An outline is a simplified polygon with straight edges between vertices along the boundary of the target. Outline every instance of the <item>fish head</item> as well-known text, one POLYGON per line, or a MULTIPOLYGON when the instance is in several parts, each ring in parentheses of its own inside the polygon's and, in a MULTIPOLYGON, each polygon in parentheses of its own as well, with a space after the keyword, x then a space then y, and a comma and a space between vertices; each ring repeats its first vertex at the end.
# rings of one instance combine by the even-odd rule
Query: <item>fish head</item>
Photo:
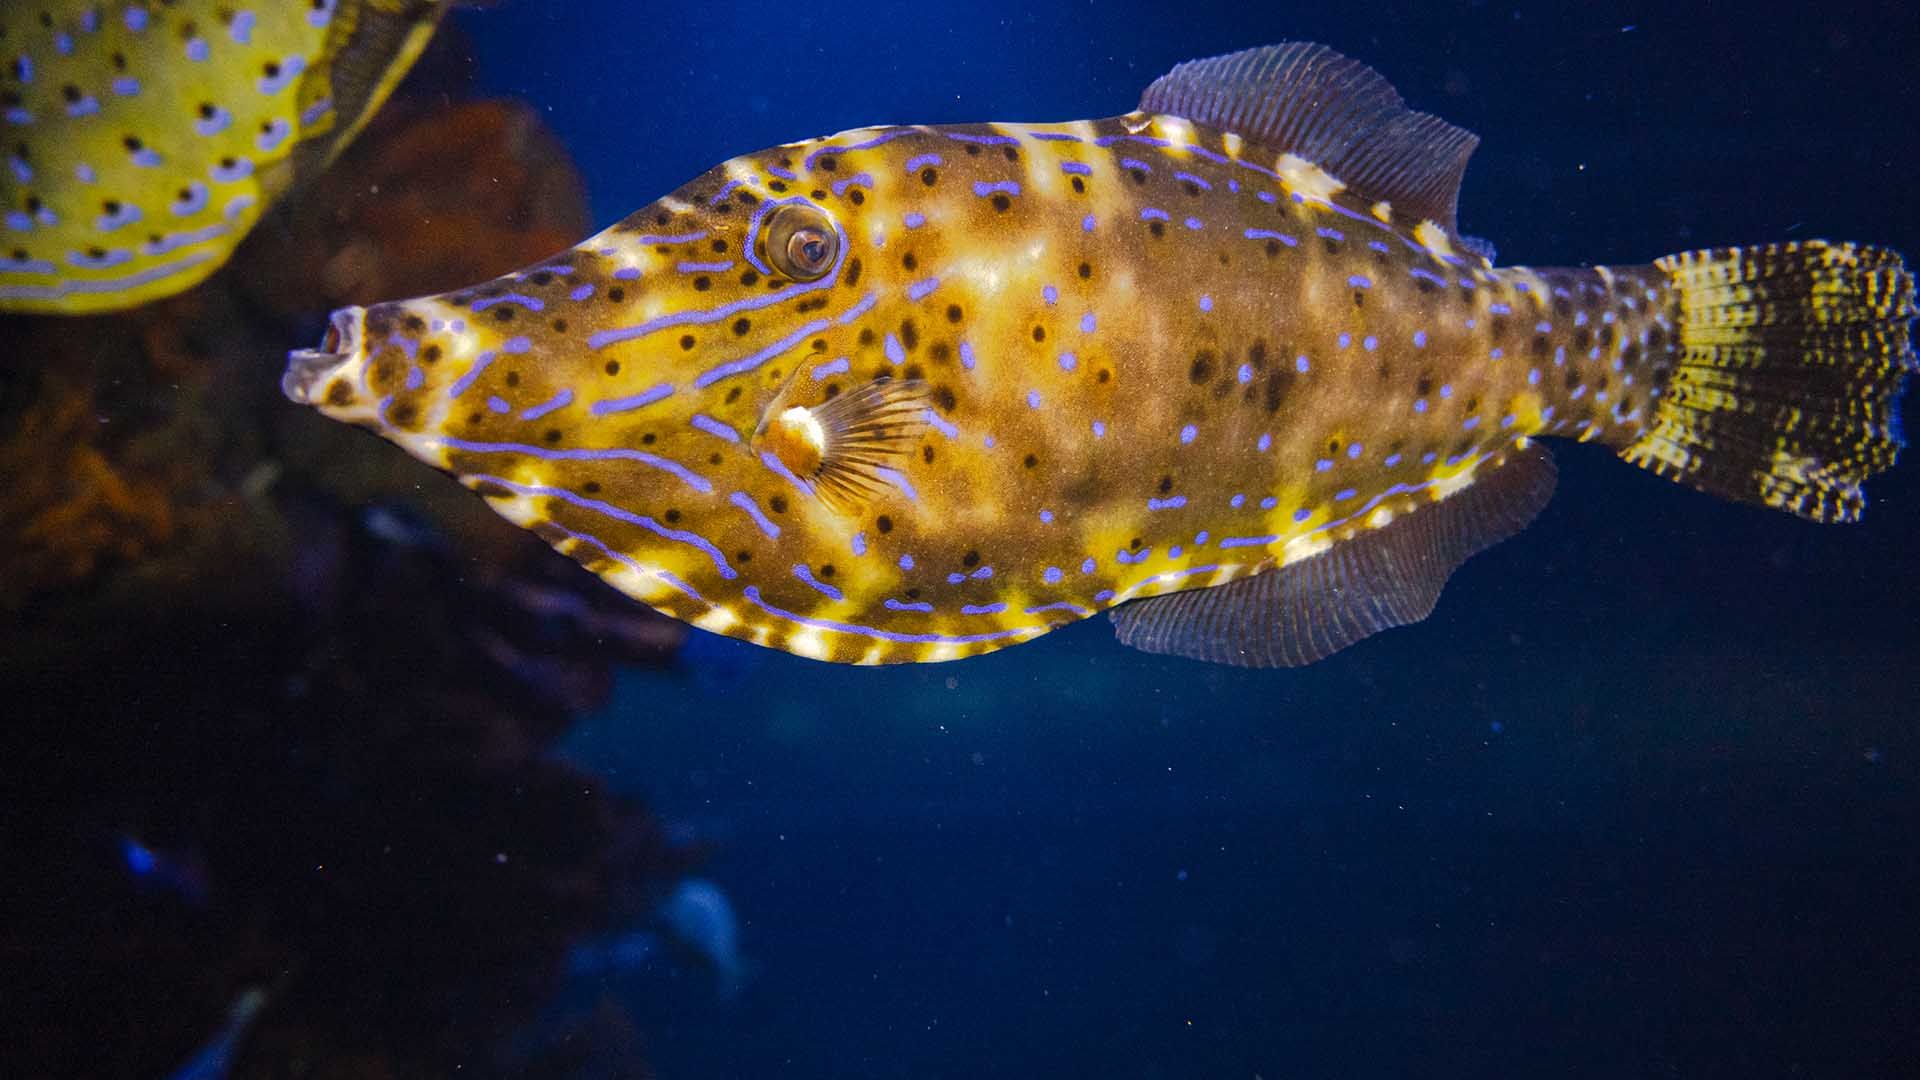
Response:
MULTIPOLYGON (((899 592, 901 566, 856 570, 868 540, 890 532, 935 536, 952 492, 922 445, 939 411, 955 409, 970 359, 961 313, 986 298, 963 280, 939 281, 935 261, 949 261, 926 173, 941 152, 965 161, 950 138, 905 131, 868 161, 857 151, 785 146, 726 163, 560 255, 481 285, 436 296, 335 311, 320 347, 292 352, 282 386, 289 397, 336 419, 366 427, 461 480, 510 520, 529 528, 630 595, 696 625, 807 654, 823 650, 763 616, 835 603, 842 619, 865 615, 899 592)), ((968 200, 947 215, 953 233, 996 211, 967 186, 968 200)))

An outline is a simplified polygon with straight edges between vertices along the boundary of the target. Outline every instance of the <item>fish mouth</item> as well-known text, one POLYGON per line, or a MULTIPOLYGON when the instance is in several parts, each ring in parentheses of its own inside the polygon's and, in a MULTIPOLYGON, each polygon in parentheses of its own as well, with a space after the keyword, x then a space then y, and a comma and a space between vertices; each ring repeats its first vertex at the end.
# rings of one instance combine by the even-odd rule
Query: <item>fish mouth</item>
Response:
POLYGON ((281 384, 284 395, 298 404, 318 405, 331 377, 361 357, 365 309, 358 305, 335 310, 331 315, 329 326, 319 348, 291 350, 288 355, 288 365, 281 384))

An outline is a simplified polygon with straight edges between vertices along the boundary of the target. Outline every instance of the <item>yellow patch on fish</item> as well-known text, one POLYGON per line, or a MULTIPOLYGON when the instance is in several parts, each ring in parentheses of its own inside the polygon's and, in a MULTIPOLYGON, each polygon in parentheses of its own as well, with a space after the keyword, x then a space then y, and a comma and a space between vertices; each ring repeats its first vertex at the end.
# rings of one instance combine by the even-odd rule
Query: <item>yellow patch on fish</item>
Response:
POLYGON ((342 0, 244 5, 208 0, 103 4, 74 0, 10 5, 0 20, 8 53, 0 63, 0 303, 0 311, 79 314, 123 309, 183 291, 218 269, 274 200, 322 167, 357 133, 424 47, 445 6, 441 0, 342 0))

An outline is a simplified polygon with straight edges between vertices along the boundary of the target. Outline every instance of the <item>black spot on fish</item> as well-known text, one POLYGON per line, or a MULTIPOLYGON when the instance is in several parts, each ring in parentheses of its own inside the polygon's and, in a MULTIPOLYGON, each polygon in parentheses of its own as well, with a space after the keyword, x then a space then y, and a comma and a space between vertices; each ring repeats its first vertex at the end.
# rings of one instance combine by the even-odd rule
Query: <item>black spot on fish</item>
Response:
POLYGON ((625 291, 623 287, 616 286, 609 289, 607 294, 610 302, 623 302, 625 298, 625 291))
POLYGON ((786 498, 782 495, 776 494, 769 499, 769 506, 772 512, 780 514, 786 513, 788 506, 786 498))
POLYGON ((769 183, 769 189, 777 193, 784 193, 789 189, 783 181, 775 180, 769 183))
POLYGON ((830 400, 838 396, 841 391, 840 384, 829 382, 823 391, 823 399, 830 400))
POLYGON ((909 600, 915 600, 921 595, 921 591, 917 588, 908 588, 904 594, 909 600))
POLYGON ((1173 487, 1173 478, 1169 475, 1162 475, 1159 480, 1157 486, 1158 493, 1163 495, 1169 493, 1173 487))
POLYGON ((740 563, 747 563, 751 561, 752 557, 751 551, 743 549, 736 553, 735 560, 740 563))
POLYGON ((1090 279, 1092 275, 1092 268, 1089 262, 1081 262, 1077 268, 1078 275, 1082 280, 1090 279))
POLYGON ((990 201, 995 210, 1000 212, 1004 212, 1011 208, 1011 200, 1005 193, 998 193, 991 197, 990 201))
POLYGON ((935 185, 939 176, 933 167, 927 167, 922 170, 920 174, 920 178, 924 186, 931 187, 935 185))
POLYGON ((935 388, 933 398, 937 407, 943 412, 951 413, 958 403, 952 388, 943 385, 935 388))
POLYGON ((549 428, 544 431, 542 436, 543 442, 549 445, 554 445, 559 443, 563 436, 561 431, 556 428, 549 428))
POLYGON ((488 480, 478 482, 471 489, 484 498, 504 499, 514 497, 515 491, 497 482, 488 480))
POLYGON ((1325 252, 1330 255, 1339 253, 1341 249, 1340 243, 1331 237, 1322 237, 1323 245, 1325 252))
POLYGON ((726 403, 731 404, 737 402, 742 394, 742 388, 739 386, 734 386, 729 391, 725 399, 726 403))
POLYGON ((929 443, 922 446, 922 458, 925 463, 930 464, 933 462, 935 455, 934 447, 929 443))
POLYGON ((963 555, 962 564, 964 567, 971 568, 977 566, 981 560, 977 550, 970 549, 963 555))
POLYGON ((924 371, 918 364, 910 364, 902 372, 902 376, 909 380, 920 380, 924 375, 924 371))
POLYGON ((644 445, 653 445, 657 440, 657 435, 653 432, 647 432, 642 434, 640 441, 644 445))
POLYGON ((437 362, 442 356, 442 347, 438 344, 429 344, 422 351, 422 359, 424 363, 429 364, 437 362))
POLYGON ((1037 343, 1044 342, 1046 335, 1045 327, 1036 324, 1032 329, 1031 333, 1033 340, 1037 343))
POLYGON ((601 485, 596 481, 586 481, 582 486, 582 491, 588 495, 597 494, 601 491, 601 485))
POLYGON ((1029 453, 1023 458, 1023 464, 1025 468, 1031 469, 1037 466, 1038 460, 1036 455, 1029 453))
POLYGON ((837 160, 831 156, 827 156, 820 159, 817 166, 823 171, 831 173, 837 171, 837 160))
POLYGON ((972 143, 965 144, 965 152, 970 156, 977 156, 981 152, 979 145, 972 143))
POLYGON ((866 199, 862 190, 858 188, 853 188, 848 197, 850 202, 854 205, 858 206, 863 204, 866 199))
POLYGON ((1581 352, 1587 351, 1591 345, 1592 337, 1590 329, 1586 327, 1582 327, 1576 330, 1572 340, 1574 349, 1581 352))
POLYGON ((707 291, 711 286, 711 281, 709 277, 703 274, 695 277, 692 282, 693 288, 697 291, 707 291))
POLYGON ((742 317, 735 320, 731 325, 731 331, 736 336, 745 336, 751 329, 751 320, 742 317))
POLYGON ((679 345, 683 351, 690 351, 696 346, 696 339, 694 335, 690 334, 684 334, 679 340, 679 345))
POLYGON ((869 327, 862 327, 857 336, 857 341, 860 346, 871 346, 875 340, 875 335, 873 330, 869 327))
POLYGON ((903 346, 908 351, 916 350, 919 340, 918 330, 912 319, 904 319, 900 327, 900 335, 903 346))
POLYGON ((929 359, 937 363, 944 363, 950 358, 951 348, 947 342, 937 341, 929 344, 928 355, 929 359))
POLYGON ((505 385, 511 388, 519 386, 520 378, 518 371, 509 371, 505 377, 505 385))
POLYGON ((677 524, 681 519, 681 512, 676 508, 669 508, 664 513, 663 518, 669 524, 677 524))
POLYGON ((1577 371, 1570 368, 1565 372, 1564 381, 1565 387, 1570 390, 1578 387, 1582 381, 1577 371))
POLYGON ((1126 175, 1138 185, 1143 185, 1146 181, 1146 174, 1143 170, 1136 168, 1130 168, 1126 170, 1126 175))
POLYGON ((1203 385, 1211 380, 1216 369, 1215 355, 1209 350, 1203 349, 1196 353, 1190 365, 1189 372, 1189 381, 1195 385, 1203 385))
POLYGON ((1544 357, 1549 354, 1550 346, 1549 339, 1543 335, 1537 335, 1532 338, 1529 348, 1534 357, 1544 357))
POLYGON ((951 323, 958 323, 962 321, 963 315, 963 311, 959 304, 949 304, 946 309, 946 318, 951 323))
POLYGON ((1352 294, 1353 304, 1356 309, 1360 309, 1364 307, 1365 301, 1365 291, 1360 289, 1355 289, 1352 294))
MULTIPOLYGON (((757 283, 760 278, 756 270, 748 269, 742 273, 739 280, 741 285, 746 286, 751 286, 757 283)), ((857 266, 857 259, 854 264, 857 266)))
POLYGON ((416 405, 412 402, 402 402, 393 406, 387 413, 389 420, 396 424, 403 426, 410 425, 417 417, 418 411, 416 405))
POLYGON ((1018 154, 1017 149, 1013 146, 1009 145, 1003 147, 1003 155, 1007 161, 1012 162, 1018 161, 1018 154))
POLYGON ((1297 375, 1294 370, 1284 365, 1277 365, 1268 374, 1263 383, 1263 404, 1269 414, 1276 413, 1289 395, 1297 375))
POLYGON ((620 361, 611 359, 604 363, 604 369, 607 375, 617 375, 621 369, 620 361))
POLYGON ((1272 239, 1268 239, 1265 246, 1265 251, 1268 256, 1273 257, 1278 255, 1281 249, 1281 245, 1278 240, 1272 239))
POLYGON ((849 286, 857 284, 860 279, 862 271, 861 259, 855 258, 848 263, 845 280, 849 286))
POLYGON ((568 329, 569 324, 565 318, 554 318, 551 323, 553 330, 558 333, 565 333, 568 329))
POLYGON ((344 380, 337 379, 329 384, 325 398, 326 404, 336 407, 345 407, 353 402, 353 392, 351 386, 344 380))
POLYGON ((893 520, 888 516, 883 514, 877 517, 875 523, 876 528, 879 533, 884 534, 890 533, 893 528, 893 520))
POLYGON ((1415 387, 1417 396, 1424 398, 1431 394, 1433 387, 1432 379, 1430 375, 1423 374, 1417 379, 1415 387))
POLYGON ((1157 238, 1163 237, 1165 232, 1165 227, 1163 222, 1156 220, 1149 223, 1149 230, 1152 235, 1157 238))
POLYGON ((1096 382, 1103 384, 1109 382, 1112 376, 1111 370, 1103 367, 1096 372, 1096 382))
POLYGON ((917 259, 913 252, 909 251, 902 256, 902 265, 905 270, 912 271, 917 269, 918 263, 917 259))
POLYGON ((1077 194, 1085 194, 1086 186, 1081 176, 1073 176, 1070 182, 1073 189, 1077 194))

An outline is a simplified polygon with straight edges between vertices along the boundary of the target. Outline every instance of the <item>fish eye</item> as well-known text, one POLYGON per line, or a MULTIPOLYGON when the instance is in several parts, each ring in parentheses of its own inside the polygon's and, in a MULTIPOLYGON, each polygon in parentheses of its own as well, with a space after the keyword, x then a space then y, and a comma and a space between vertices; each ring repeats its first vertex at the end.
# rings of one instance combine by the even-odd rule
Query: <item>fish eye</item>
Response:
POLYGON ((816 207, 800 204, 791 204, 778 209, 768 223, 766 247, 769 260, 780 273, 799 281, 817 280, 829 271, 838 252, 838 236, 826 214, 816 207))

